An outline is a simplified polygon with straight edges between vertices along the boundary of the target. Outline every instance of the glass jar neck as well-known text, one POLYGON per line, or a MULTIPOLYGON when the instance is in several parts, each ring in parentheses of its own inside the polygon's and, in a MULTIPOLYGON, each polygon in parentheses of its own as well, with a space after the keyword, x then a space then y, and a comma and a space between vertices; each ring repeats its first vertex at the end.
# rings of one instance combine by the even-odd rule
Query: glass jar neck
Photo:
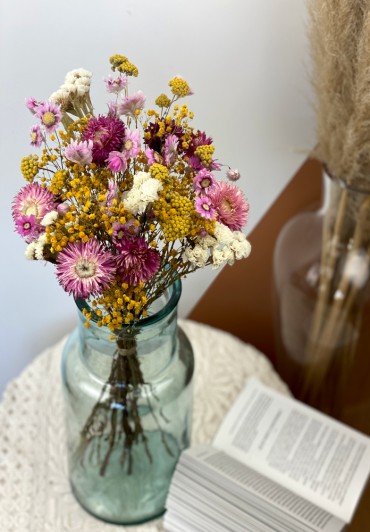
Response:
POLYGON ((135 328, 135 334, 131 333, 128 328, 118 331, 115 335, 105 326, 99 327, 95 321, 91 320, 89 328, 85 326, 85 319, 81 310, 87 306, 86 302, 78 299, 76 303, 79 309, 79 322, 78 326, 80 351, 85 363, 97 378, 106 379, 111 367, 112 357, 119 355, 126 356, 137 355, 146 378, 151 378, 169 363, 174 353, 177 339, 177 306, 181 293, 181 282, 177 281, 164 292, 149 308, 148 317, 139 321, 135 328))

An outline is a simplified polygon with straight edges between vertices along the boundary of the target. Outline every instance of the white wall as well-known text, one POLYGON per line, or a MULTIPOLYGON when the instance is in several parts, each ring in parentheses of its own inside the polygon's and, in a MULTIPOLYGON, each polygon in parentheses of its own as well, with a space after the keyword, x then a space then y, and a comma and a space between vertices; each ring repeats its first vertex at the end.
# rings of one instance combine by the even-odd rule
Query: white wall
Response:
MULTIPOLYGON (((308 72, 309 59, 307 49, 305 1, 301 0, 108 0, 97 2, 82 0, 2 0, 0 4, 0 65, 1 79, 0 210, 2 249, 0 265, 1 292, 0 395, 7 381, 16 376, 35 355, 71 329, 76 321, 74 303, 57 284, 52 266, 24 259, 24 241, 14 232, 10 212, 11 200, 24 183, 19 170, 20 157, 33 152, 27 141, 32 118, 23 105, 26 96, 45 99, 62 83, 66 72, 74 68, 83 67, 94 72, 92 95, 96 109, 104 112, 106 97, 101 79, 109 73, 108 57, 114 53, 126 54, 140 69, 140 77, 135 82, 135 88, 144 90, 149 102, 165 89, 168 81, 174 74, 182 74, 196 93, 187 103, 196 114, 195 125, 213 136, 218 159, 240 169, 243 177, 239 183, 252 203, 248 232, 252 229, 301 163, 314 143, 314 121, 308 72)), ((180 314, 185 316, 217 273, 207 270, 185 280, 180 314)))

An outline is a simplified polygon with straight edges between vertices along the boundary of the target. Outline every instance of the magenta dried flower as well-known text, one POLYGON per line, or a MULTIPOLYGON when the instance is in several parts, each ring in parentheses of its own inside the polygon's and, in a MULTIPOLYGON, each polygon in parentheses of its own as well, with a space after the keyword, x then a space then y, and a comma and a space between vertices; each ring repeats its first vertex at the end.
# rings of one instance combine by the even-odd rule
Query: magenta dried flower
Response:
POLYGON ((121 150, 125 131, 125 127, 123 123, 119 118, 112 116, 104 116, 100 115, 97 117, 92 117, 82 135, 82 140, 91 140, 93 144, 92 149, 92 158, 93 162, 99 165, 103 165, 108 159, 110 152, 121 150))
POLYGON ((117 275, 121 278, 122 282, 132 285, 137 285, 141 282, 147 282, 159 270, 161 261, 159 252, 149 247, 145 239, 141 237, 123 239, 120 240, 120 254, 116 256, 117 271, 117 275))

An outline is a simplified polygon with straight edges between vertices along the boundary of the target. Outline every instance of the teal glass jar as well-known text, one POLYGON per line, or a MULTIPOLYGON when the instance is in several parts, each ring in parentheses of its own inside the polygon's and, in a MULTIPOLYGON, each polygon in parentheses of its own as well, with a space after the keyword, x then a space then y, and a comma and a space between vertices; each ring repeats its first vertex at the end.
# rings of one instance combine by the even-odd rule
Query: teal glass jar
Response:
POLYGON ((111 332, 105 327, 98 327, 94 320, 87 329, 82 311, 86 304, 83 300, 76 300, 79 311, 78 328, 71 335, 63 351, 62 365, 70 483, 75 497, 87 511, 104 521, 119 524, 138 524, 160 516, 163 512, 171 478, 181 451, 190 444, 192 409, 192 384, 194 361, 191 344, 177 323, 177 306, 181 293, 181 284, 178 280, 150 307, 148 317, 140 320, 133 335, 121 330, 116 341, 112 341, 111 332), (125 367, 134 369, 129 383, 123 371, 125 367), (134 379, 139 373, 140 379, 134 379))

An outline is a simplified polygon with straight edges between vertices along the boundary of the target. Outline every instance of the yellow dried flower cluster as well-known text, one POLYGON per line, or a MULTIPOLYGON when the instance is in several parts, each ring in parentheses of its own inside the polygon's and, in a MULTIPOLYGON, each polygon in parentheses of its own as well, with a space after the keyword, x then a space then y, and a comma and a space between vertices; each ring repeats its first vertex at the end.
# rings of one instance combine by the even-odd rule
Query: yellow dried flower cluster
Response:
POLYGON ((22 158, 21 163, 21 171, 23 176, 27 181, 31 183, 33 181, 39 170, 38 160, 38 156, 35 154, 27 156, 26 156, 22 158))
POLYGON ((135 287, 130 287, 125 283, 112 283, 104 292, 101 296, 96 298, 92 303, 92 312, 83 311, 87 322, 87 327, 94 314, 98 327, 107 326, 113 333, 126 325, 129 325, 136 320, 147 316, 147 312, 146 307, 147 303, 147 299, 142 283, 135 287))
POLYGON ((191 92, 188 83, 182 78, 177 76, 173 78, 169 81, 169 85, 173 94, 178 97, 185 97, 191 92))
POLYGON ((138 77, 138 70, 136 66, 127 59, 127 57, 117 54, 110 57, 110 62, 112 66, 112 70, 114 71, 116 70, 127 75, 127 76, 131 76, 138 77))
POLYGON ((155 101, 155 102, 158 107, 165 108, 169 108, 171 105, 171 101, 166 94, 163 93, 159 95, 155 101))
POLYGON ((199 146, 195 151, 195 155, 198 156, 205 167, 209 167, 212 161, 212 156, 214 152, 214 146, 212 145, 202 145, 204 146, 199 146))

